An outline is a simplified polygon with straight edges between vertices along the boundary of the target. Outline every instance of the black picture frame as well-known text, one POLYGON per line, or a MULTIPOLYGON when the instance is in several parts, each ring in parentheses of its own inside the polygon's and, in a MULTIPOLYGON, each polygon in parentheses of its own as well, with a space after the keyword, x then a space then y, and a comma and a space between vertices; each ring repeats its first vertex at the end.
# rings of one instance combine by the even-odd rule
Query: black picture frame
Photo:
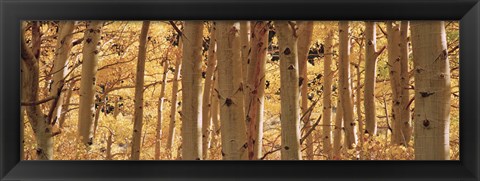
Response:
POLYGON ((479 137, 479 112, 480 32, 480 4, 478 0, 318 0, 155 0, 15 0, 0 0, 0 110, 0 180, 222 180, 466 180, 480 180, 479 137), (298 20, 460 20, 460 96, 460 161, 20 161, 20 70, 19 66, 20 54, 20 20, 168 20, 222 20, 229 19, 256 20, 260 19, 279 20, 293 19, 298 20))

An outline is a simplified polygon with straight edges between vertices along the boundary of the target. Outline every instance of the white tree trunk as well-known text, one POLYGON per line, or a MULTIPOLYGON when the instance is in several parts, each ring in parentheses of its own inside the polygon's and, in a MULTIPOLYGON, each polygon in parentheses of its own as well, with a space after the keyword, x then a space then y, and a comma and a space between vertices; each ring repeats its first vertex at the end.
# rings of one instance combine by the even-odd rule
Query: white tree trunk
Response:
POLYGON ((352 92, 350 82, 351 81, 350 76, 351 76, 350 69, 350 62, 349 58, 350 52, 350 43, 349 38, 350 30, 348 21, 340 21, 339 24, 339 80, 339 93, 341 97, 341 101, 343 110, 343 116, 345 131, 345 143, 348 148, 351 149, 353 148, 353 144, 356 144, 357 140, 355 125, 353 118, 353 111, 352 92))
POLYGON ((210 146, 210 141, 209 139, 211 135, 211 93, 213 82, 213 76, 215 68, 216 68, 217 62, 215 55, 216 43, 215 25, 213 22, 210 28, 210 41, 207 58, 207 65, 206 76, 204 85, 202 109, 202 147, 203 159, 208 159, 208 149, 210 146))
MULTIPOLYGON (((307 84, 308 80, 307 71, 307 59, 312 39, 313 27, 313 21, 303 21, 298 23, 299 28, 298 31, 298 51, 299 79, 300 83, 299 83, 301 90, 300 92, 301 96, 301 115, 305 114, 309 108, 308 103, 308 88, 307 84)), ((314 153, 313 152, 313 134, 309 134, 306 138, 305 147, 306 145, 306 160, 313 160, 314 153)), ((303 120, 305 130, 310 130, 312 126, 310 119, 310 115, 305 115, 306 119, 303 120)))
POLYGON ((341 96, 338 96, 337 99, 337 103, 335 121, 334 133, 333 148, 333 158, 336 160, 340 160, 341 158, 342 139, 343 121, 343 110, 341 100, 341 96))
POLYGON ((182 37, 183 43, 183 61, 181 70, 182 84, 182 160, 202 160, 202 141, 201 137, 202 125, 202 114, 201 110, 202 102, 202 58, 201 53, 202 49, 203 27, 203 21, 185 21, 184 33, 182 37))
POLYGON ((136 73, 135 89, 134 114, 134 121, 132 140, 131 160, 139 160, 141 151, 141 138, 143 123, 143 98, 144 84, 145 66, 146 56, 148 29, 149 31, 150 21, 144 21, 142 25, 141 32, 139 39, 139 46, 138 59, 136 73))
POLYGON ((241 51, 239 31, 239 23, 231 21, 219 21, 217 24, 218 36, 217 40, 218 52, 218 71, 220 105, 221 135, 222 133, 222 151, 223 159, 228 160, 242 160, 247 159, 247 151, 246 126, 244 110, 244 97, 242 79, 242 69, 237 67, 242 65, 241 58, 241 51))
POLYGON ((411 21, 411 32, 414 66, 415 92, 415 117, 414 115, 415 138, 414 147, 416 160, 449 160, 449 136, 450 114, 450 98, 451 94, 450 69, 448 57, 447 48, 445 25, 443 21, 411 21))
POLYGON ((163 63, 163 73, 162 82, 159 100, 158 103, 157 116, 157 120, 155 142, 155 153, 154 157, 156 161, 160 159, 161 149, 161 145, 162 127, 162 123, 164 104, 165 95, 167 80, 169 63, 169 59, 165 59, 163 63))
POLYGON ((375 90, 377 66, 377 58, 379 54, 376 50, 376 23, 368 20, 365 24, 365 34, 366 42, 365 53, 366 57, 365 66, 365 81, 364 96, 365 118, 365 123, 366 121, 365 128, 366 132, 371 136, 377 135, 376 107, 375 96, 375 90))
POLYGON ((101 30, 102 26, 102 22, 98 21, 87 21, 87 29, 85 30, 83 50, 82 49, 83 55, 81 76, 81 80, 79 94, 80 99, 79 104, 79 109, 78 130, 79 136, 83 143, 88 145, 93 143, 92 142, 91 138, 92 134, 92 124, 95 117, 94 111, 95 111, 94 101, 96 80, 97 67, 98 61, 98 56, 99 50, 97 45, 100 39, 101 30))
POLYGON ((72 38, 73 34, 72 34, 74 27, 75 21, 61 21, 59 24, 59 29, 57 35, 57 44, 55 50, 55 57, 53 63, 54 64, 52 70, 53 74, 53 78, 52 85, 50 91, 50 96, 55 96, 59 95, 58 101, 55 106, 55 109, 53 113, 53 119, 56 120, 61 117, 63 101, 63 94, 60 93, 64 85, 65 77, 68 72, 68 64, 67 60, 69 56, 72 45, 72 38))
POLYGON ((281 155, 282 160, 299 160, 302 158, 300 148, 300 132, 299 128, 300 124, 299 115, 299 80, 297 48, 297 36, 296 23, 292 21, 275 21, 275 27, 277 32, 280 55, 280 72, 281 86, 280 90, 281 104, 281 140, 282 144, 281 155))
POLYGON ((262 154, 264 111, 264 102, 265 80, 265 67, 267 56, 266 58, 267 53, 268 37, 269 24, 264 21, 254 21, 251 34, 251 53, 249 65, 248 65, 246 90, 248 95, 246 105, 246 118, 248 129, 248 156, 249 160, 257 160, 261 158, 262 154))
MULTIPOLYGON (((53 146, 52 127, 48 119, 46 119, 38 104, 28 106, 25 108, 28 119, 31 126, 35 135, 36 143, 37 143, 36 148, 37 160, 53 160, 53 146)), ((22 32, 21 41, 21 67, 22 89, 22 101, 34 103, 38 101, 39 87, 39 71, 38 60, 32 52, 28 47, 25 42, 23 33, 22 32)))
POLYGON ((412 132, 411 122, 411 118, 409 106, 410 97, 409 88, 410 87, 409 82, 409 67, 408 63, 409 57, 408 42, 408 35, 409 21, 401 21, 400 34, 400 67, 401 71, 400 74, 401 86, 400 99, 401 119, 398 123, 401 125, 402 137, 401 143, 407 147, 410 141, 412 132))
POLYGON ((175 128, 177 112, 177 103, 179 84, 178 82, 181 70, 182 59, 182 55, 183 43, 181 39, 179 41, 178 48, 179 50, 177 54, 175 68, 174 73, 173 71, 174 76, 172 82, 172 96, 171 100, 170 117, 168 132, 167 142, 166 146, 166 150, 169 152, 167 156, 170 158, 174 158, 173 157, 172 147, 174 142, 175 128))
POLYGON ((322 134, 323 142, 323 151, 329 160, 333 158, 332 145, 332 137, 331 130, 332 120, 331 122, 332 114, 332 100, 331 102, 332 94, 332 86, 333 72, 331 68, 332 61, 333 47, 333 32, 329 31, 325 40, 324 61, 324 70, 323 101, 323 116, 322 114, 323 120, 323 136, 322 134))
POLYGON ((400 123, 402 119, 401 116, 402 116, 401 111, 402 113, 401 104, 401 100, 400 96, 402 87, 400 77, 401 70, 400 63, 401 58, 400 57, 400 26, 391 24, 395 22, 387 22, 388 42, 388 64, 390 71, 389 76, 390 74, 390 83, 392 91, 392 119, 391 123, 392 127, 392 137, 391 142, 394 144, 399 144, 404 143, 402 133, 402 126, 400 123))

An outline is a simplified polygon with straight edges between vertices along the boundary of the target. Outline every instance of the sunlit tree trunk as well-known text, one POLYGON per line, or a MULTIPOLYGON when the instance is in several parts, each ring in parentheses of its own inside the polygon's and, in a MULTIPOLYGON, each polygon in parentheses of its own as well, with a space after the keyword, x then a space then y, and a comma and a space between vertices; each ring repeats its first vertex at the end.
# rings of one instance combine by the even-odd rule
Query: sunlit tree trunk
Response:
POLYGON ((401 71, 400 74, 401 85, 400 100, 401 118, 400 122, 402 134, 402 138, 401 142, 408 147, 409 140, 410 142, 412 132, 411 123, 410 119, 411 119, 409 104, 410 97, 409 90, 410 85, 409 84, 409 67, 408 62, 409 58, 408 41, 408 35, 409 21, 402 21, 400 29, 400 67, 401 71))
POLYGON ((76 80, 72 80, 68 85, 66 94, 63 99, 64 99, 64 101, 62 105, 62 112, 60 113, 59 122, 58 120, 59 126, 59 128, 63 128, 63 126, 65 122, 67 111, 69 111, 71 97, 73 93, 73 90, 75 86, 76 80))
POLYGON ((337 160, 341 159, 341 150, 342 146, 341 142, 342 140, 343 120, 343 110, 340 96, 338 96, 335 118, 335 123, 333 135, 334 136, 333 143, 333 157, 336 161, 337 160))
MULTIPOLYGON (((307 84, 308 80, 307 73, 307 59, 312 39, 313 27, 313 21, 303 21, 298 23, 299 28, 298 31, 298 54, 299 76, 301 100, 301 113, 302 115, 306 113, 308 108, 308 88, 307 84)), ((313 134, 309 134, 306 139, 305 145, 306 147, 306 160, 313 160, 313 134)), ((310 130, 312 125, 309 118, 310 116, 306 114, 304 121, 304 130, 310 130)))
POLYGON ((450 101, 451 92, 450 83, 450 69, 448 57, 447 48, 445 25, 443 21, 411 21, 411 36, 413 52, 415 87, 415 108, 414 125, 415 129, 414 134, 415 139, 414 146, 416 160, 449 160, 449 149, 450 101))
MULTIPOLYGON (((37 160, 49 160, 53 159, 53 144, 52 127, 49 120, 45 117, 38 104, 34 104, 26 107, 25 108, 28 119, 34 133, 36 142, 36 148, 37 160)), ((38 102, 39 86, 39 69, 38 60, 32 52, 30 48, 26 44, 24 38, 23 32, 22 31, 21 42, 21 67, 22 89, 22 101, 33 103, 38 102)))
POLYGON ((143 123, 143 96, 144 86, 145 64, 146 56, 148 29, 149 31, 150 21, 144 21, 142 25, 141 32, 139 40, 139 46, 138 59, 136 73, 135 89, 134 114, 134 122, 132 139, 132 143, 131 160, 139 160, 141 151, 141 138, 143 123))
POLYGON ((56 104, 55 109, 53 115, 53 120, 58 120, 61 116, 63 101, 63 94, 59 94, 64 85, 65 77, 68 72, 68 64, 67 60, 69 56, 72 45, 72 38, 73 34, 72 34, 74 27, 74 21, 60 21, 59 25, 59 29, 57 35, 57 44, 55 50, 55 57, 53 63, 54 64, 52 69, 53 75, 53 79, 50 91, 50 96, 55 96, 60 95, 56 104))
POLYGON ((238 22, 228 21, 219 21, 217 24, 218 36, 217 40, 218 52, 218 72, 220 105, 221 134, 222 136, 222 154, 224 160, 242 160, 247 159, 247 149, 246 126, 244 110, 244 97, 242 81, 242 69, 237 67, 242 66, 241 57, 241 51, 239 31, 240 24, 238 22))
POLYGON ((324 73, 323 96, 323 112, 322 110, 323 124, 322 130, 323 132, 322 136, 323 142, 323 151, 327 158, 328 159, 332 159, 333 154, 332 149, 332 136, 331 131, 332 119, 331 121, 332 115, 332 100, 331 102, 332 94, 332 86, 333 72, 331 68, 332 61, 333 47, 333 32, 329 31, 325 39, 324 66, 324 73))
POLYGON ((102 22, 98 21, 88 21, 84 36, 83 55, 80 87, 79 94, 80 99, 79 104, 78 132, 81 139, 84 144, 92 144, 91 135, 92 137, 92 124, 95 117, 94 113, 95 109, 94 101, 95 93, 96 78, 98 59, 98 55, 99 51, 97 46, 100 39, 101 30, 102 26, 102 22))
POLYGON ((381 52, 377 52, 376 47, 376 23, 372 21, 366 21, 365 24, 365 35, 366 41, 365 54, 366 58, 365 63, 365 81, 364 96, 365 118, 365 132, 372 136, 377 135, 376 107, 375 96, 375 90, 377 71, 377 58, 381 52))
POLYGON ((181 70, 182 82, 182 141, 182 160, 202 160, 202 141, 201 137, 202 125, 202 114, 201 110, 202 102, 202 56, 201 56, 203 36, 203 21, 185 21, 184 33, 182 37, 183 43, 183 61, 181 70))
MULTIPOLYGON (((241 53, 242 73, 243 78, 242 82, 246 87, 247 77, 248 65, 250 62, 249 58, 250 52, 250 34, 251 28, 250 21, 240 21, 240 33, 241 53)), ((247 96, 245 96, 245 102, 247 102, 247 96)))
POLYGON ((213 83, 211 95, 211 105, 212 103, 211 109, 211 113, 213 129, 212 139, 211 144, 215 151, 212 150, 210 156, 212 159, 217 154, 218 150, 218 143, 220 139, 220 128, 219 108, 218 87, 218 74, 217 67, 214 72, 213 83))
POLYGON ((250 61, 248 66, 246 88, 247 93, 246 112, 247 117, 246 118, 248 129, 248 156, 249 160, 256 160, 260 159, 262 153, 264 112, 264 102, 265 80, 265 67, 267 56, 266 58, 267 53, 268 37, 269 24, 264 21, 256 21, 252 22, 251 43, 251 47, 250 61))
POLYGON ((211 133, 211 93, 213 82, 213 77, 214 71, 216 67, 217 61, 215 55, 216 43, 215 24, 212 22, 210 29, 210 42, 208 52, 206 76, 205 79, 202 103, 202 147, 203 159, 208 159, 208 149, 210 144, 209 140, 211 133))
POLYGON ((341 99, 342 106, 343 112, 343 116, 345 131, 345 144, 349 149, 353 149, 353 144, 356 144, 357 138, 353 116, 353 104, 351 95, 350 76, 351 76, 350 69, 350 62, 349 58, 350 50, 349 36, 350 30, 348 21, 340 21, 339 24, 339 88, 340 86, 339 92, 341 99))
POLYGON ((182 58, 183 41, 180 38, 179 42, 177 55, 176 60, 175 69, 173 72, 174 76, 172 82, 172 96, 171 100, 170 117, 168 132, 167 143, 165 149, 169 152, 167 156, 171 159, 173 157, 172 146, 174 142, 175 128, 177 112, 177 103, 179 84, 178 82, 181 70, 182 58))
POLYGON ((158 104, 157 113, 157 120, 155 142, 155 153, 154 157, 156 161, 157 160, 160 159, 161 147, 162 126, 162 122, 164 105, 165 94, 168 74, 169 63, 168 59, 165 59, 163 63, 163 73, 162 82, 158 104))
POLYGON ((391 142, 394 144, 400 144, 404 143, 402 133, 402 126, 400 123, 402 119, 401 108, 401 100, 400 96, 402 87, 400 78, 401 68, 400 64, 401 60, 400 55, 400 27, 393 22, 387 22, 388 42, 388 66, 390 71, 389 76, 390 74, 390 83, 392 91, 392 119, 391 123, 392 127, 392 137, 391 142))
POLYGON ((300 148, 300 132, 299 127, 300 123, 299 116, 299 82, 297 44, 297 26, 295 21, 275 21, 275 27, 277 32, 280 55, 280 76, 281 84, 280 88, 281 106, 281 141, 282 145, 281 152, 281 160, 299 160, 302 158, 300 148))

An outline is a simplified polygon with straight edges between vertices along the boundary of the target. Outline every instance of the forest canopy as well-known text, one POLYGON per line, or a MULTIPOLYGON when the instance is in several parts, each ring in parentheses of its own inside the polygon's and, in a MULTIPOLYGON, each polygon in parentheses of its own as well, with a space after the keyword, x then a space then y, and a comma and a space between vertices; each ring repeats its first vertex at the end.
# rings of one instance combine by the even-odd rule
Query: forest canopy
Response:
POLYGON ((23 147, 21 156, 23 160, 443 160, 459 160, 459 21, 168 21, 23 21, 21 36, 21 134, 23 147))

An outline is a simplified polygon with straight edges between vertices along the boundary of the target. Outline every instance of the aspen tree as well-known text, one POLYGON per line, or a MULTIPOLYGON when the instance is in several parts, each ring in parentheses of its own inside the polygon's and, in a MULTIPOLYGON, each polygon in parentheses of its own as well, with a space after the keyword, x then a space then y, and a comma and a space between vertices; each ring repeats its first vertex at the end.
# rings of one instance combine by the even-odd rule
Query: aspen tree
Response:
POLYGON ((98 21, 87 21, 87 28, 84 33, 83 54, 82 66, 79 95, 80 99, 79 104, 78 132, 81 139, 84 144, 92 145, 91 136, 92 138, 92 124, 95 117, 94 111, 95 111, 94 101, 95 93, 96 78, 98 59, 98 55, 99 51, 98 46, 98 42, 100 41, 100 37, 102 25, 102 22, 98 21))
POLYGON ((393 22, 387 22, 387 27, 388 37, 387 35, 388 43, 388 48, 387 46, 388 54, 388 65, 390 72, 389 71, 391 90, 392 88, 392 123, 391 121, 392 129, 392 137, 391 142, 394 144, 399 144, 404 143, 402 134, 401 130, 402 126, 400 123, 402 119, 401 99, 400 95, 401 95, 402 88, 400 76, 401 70, 400 61, 401 63, 400 52, 400 26, 393 22))
POLYGON ((173 72, 174 76, 172 82, 172 96, 171 100, 170 117, 169 125, 168 130, 168 135, 167 140, 166 149, 169 153, 168 154, 169 158, 172 158, 173 156, 171 151, 174 140, 175 131, 175 127, 177 112, 177 102, 179 85, 178 81, 180 76, 182 61, 182 54, 183 44, 181 39, 180 38, 178 46, 178 50, 176 58, 175 69, 173 72))
POLYGON ((218 88, 218 73, 217 68, 215 68, 214 73, 212 90, 210 100, 211 98, 211 104, 212 104, 211 108, 211 112, 213 131, 212 137, 211 144, 215 149, 215 151, 211 150, 211 156, 209 157, 213 158, 216 154, 218 149, 218 143, 221 135, 220 134, 220 127, 219 108, 219 104, 218 91, 214 91, 219 89, 218 88))
POLYGON ((376 23, 368 20, 365 24, 365 35, 366 41, 365 54, 366 58, 365 63, 365 81, 364 96, 365 118, 365 132, 372 136, 377 135, 376 107, 375 96, 375 90, 377 71, 377 58, 382 52, 385 48, 384 46, 380 51, 377 52, 376 47, 376 23))
POLYGON ((411 21, 411 37, 413 53, 415 88, 414 133, 414 148, 416 160, 449 160, 449 149, 450 103, 451 90, 450 73, 446 38, 445 25, 443 21, 411 21))
POLYGON ((241 57, 241 50, 239 30, 240 25, 238 22, 228 21, 218 21, 217 26, 218 36, 217 40, 218 60, 218 80, 220 112, 222 145, 222 154, 224 160, 243 160, 247 159, 247 148, 246 127, 244 107, 244 95, 243 91, 244 87, 242 83, 242 69, 237 67, 242 66, 241 57))
POLYGON ((169 62, 167 58, 165 58, 163 62, 163 75, 161 83, 162 83, 160 92, 160 96, 158 101, 157 116, 157 122, 155 136, 155 154, 154 156, 155 160, 161 159, 160 158, 161 143, 162 129, 162 123, 164 104, 165 95, 167 80, 168 72, 169 62))
POLYGON ((251 47, 250 61, 248 66, 246 90, 248 94, 246 105, 246 118, 248 129, 248 156, 249 160, 256 160, 260 159, 262 153, 263 133, 264 111, 265 78, 265 66, 267 58, 268 32, 270 24, 265 21, 256 21, 252 23, 251 42, 250 46, 251 47))
POLYGON ((183 44, 183 58, 181 71, 182 81, 181 80, 182 86, 182 160, 202 160, 202 140, 201 136, 202 126, 202 114, 201 110, 202 102, 202 57, 201 53, 202 49, 203 29, 204 26, 202 21, 185 21, 184 31, 182 36, 183 44))
MULTIPOLYGON (((34 104, 32 105, 28 105, 25 109, 29 122, 35 135, 36 145, 36 160, 49 160, 53 159, 53 143, 52 126, 50 121, 45 117, 38 104, 34 104)), ((25 42, 24 33, 22 33, 21 40, 21 62, 22 94, 22 101, 33 103, 38 102, 39 86, 39 69, 38 60, 35 55, 25 42)), ((34 29, 32 26, 32 34, 34 34, 34 29)))
POLYGON ((299 81, 297 47, 297 39, 298 39, 296 22, 292 21, 275 21, 275 27, 277 32, 280 55, 280 75, 281 85, 280 89, 281 105, 281 141, 282 145, 281 152, 281 156, 282 160, 299 160, 302 158, 300 148, 300 132, 299 127, 300 123, 299 116, 299 81))
MULTIPOLYGON (((298 51, 299 79, 299 83, 301 90, 300 92, 301 96, 301 115, 305 114, 309 108, 308 103, 308 88, 307 84, 308 80, 307 71, 307 59, 312 39, 313 27, 313 21, 303 21, 298 23, 299 28, 298 31, 298 51)), ((305 144, 306 148, 306 158, 309 160, 313 160, 313 133, 307 136, 305 144)), ((309 119, 310 115, 306 115, 303 121, 305 130, 311 130, 312 124, 309 119)))
POLYGON ((323 108, 322 112, 323 120, 323 127, 322 131, 323 146, 324 154, 327 155, 327 159, 331 159, 333 157, 332 146, 332 136, 331 131, 332 119, 331 121, 332 115, 332 100, 331 102, 332 94, 332 86, 333 72, 331 68, 333 51, 333 31, 328 31, 325 40, 324 65, 324 69, 323 102, 323 108))
MULTIPOLYGON (((250 38, 251 28, 250 21, 240 21, 240 37, 241 49, 242 75, 243 79, 242 81, 244 85, 245 86, 246 86, 247 78, 248 65, 250 62, 249 58, 251 50, 250 47, 250 38)), ((245 96, 245 102, 247 102, 247 96, 245 96)))
POLYGON ((351 94, 352 96, 352 91, 350 83, 350 75, 351 77, 350 68, 350 62, 349 58, 350 52, 350 43, 349 39, 350 29, 348 21, 340 21, 339 24, 339 85, 340 89, 339 92, 341 99, 343 115, 344 124, 345 132, 345 143, 349 149, 353 149, 353 144, 356 144, 357 138, 355 127, 355 123, 353 119, 353 104, 351 94))
POLYGON ((52 70, 53 74, 53 78, 52 85, 50 91, 50 96, 59 96, 54 107, 53 119, 56 121, 61 117, 63 104, 63 94, 59 93, 64 86, 65 77, 68 72, 68 64, 67 60, 69 56, 72 45, 72 38, 73 34, 72 34, 74 27, 75 21, 62 21, 59 23, 59 27, 57 35, 57 44, 55 50, 55 57, 53 62, 54 64, 52 70))
POLYGON ((138 59, 136 73, 135 89, 134 114, 134 122, 132 139, 132 143, 131 160, 139 160, 141 151, 141 138, 143 123, 143 98, 144 84, 145 66, 147 42, 147 38, 150 24, 150 21, 144 21, 142 24, 141 32, 139 40, 139 46, 138 59))
POLYGON ((411 123, 410 119, 411 119, 410 111, 409 106, 410 95, 409 90, 410 85, 409 84, 409 72, 408 67, 409 69, 408 61, 409 59, 408 39, 408 35, 409 21, 402 21, 400 29, 400 68, 401 69, 400 74, 401 87, 400 98, 401 120, 398 121, 401 126, 402 135, 401 143, 407 147, 410 140, 412 132, 411 123))
POLYGON ((215 24, 213 21, 210 28, 210 40, 208 52, 207 57, 207 67, 205 81, 204 85, 202 109, 202 148, 203 158, 208 159, 209 138, 211 134, 211 93, 213 81, 213 77, 214 71, 216 67, 217 61, 215 56, 216 46, 215 24))
POLYGON ((341 153, 342 143, 341 145, 342 140, 343 120, 343 110, 341 101, 341 97, 340 94, 337 98, 337 104, 335 118, 335 123, 333 135, 334 136, 333 143, 333 158, 337 160, 341 159, 341 153))

